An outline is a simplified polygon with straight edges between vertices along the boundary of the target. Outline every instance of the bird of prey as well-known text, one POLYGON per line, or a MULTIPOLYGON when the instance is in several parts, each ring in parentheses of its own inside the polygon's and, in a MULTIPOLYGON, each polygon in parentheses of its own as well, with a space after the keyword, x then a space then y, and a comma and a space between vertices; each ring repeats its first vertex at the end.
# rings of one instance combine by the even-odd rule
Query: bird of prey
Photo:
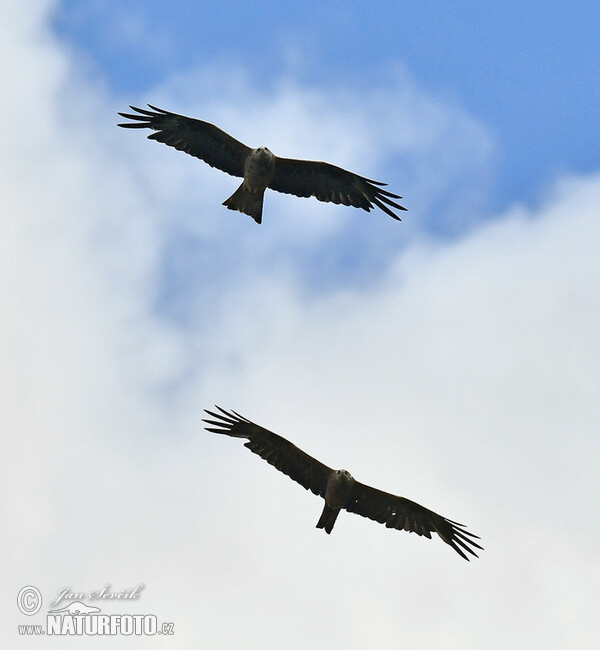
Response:
POLYGON ((344 509, 384 524, 389 528, 412 532, 431 539, 431 533, 435 532, 461 556, 468 561, 467 553, 478 558, 473 548, 484 550, 475 540, 478 536, 466 530, 464 525, 448 519, 410 500, 384 492, 356 481, 347 470, 333 470, 307 454, 284 438, 254 423, 233 411, 229 412, 217 406, 219 413, 204 409, 212 419, 204 419, 208 431, 248 440, 245 446, 302 486, 325 500, 324 508, 316 527, 324 529, 327 534, 331 533, 340 510, 344 509))
POLYGON ((123 117, 132 121, 117 125, 126 128, 148 128, 154 131, 148 137, 185 152, 224 172, 244 179, 238 189, 223 203, 228 209, 240 211, 252 217, 257 223, 261 224, 264 193, 267 188, 301 197, 315 196, 320 201, 357 207, 369 211, 376 206, 395 219, 401 220, 390 208, 407 210, 392 199, 403 198, 381 188, 387 184, 368 179, 328 163, 276 157, 267 147, 250 148, 214 125, 207 122, 172 113, 149 105, 150 110, 129 106, 138 114, 118 113, 123 117))

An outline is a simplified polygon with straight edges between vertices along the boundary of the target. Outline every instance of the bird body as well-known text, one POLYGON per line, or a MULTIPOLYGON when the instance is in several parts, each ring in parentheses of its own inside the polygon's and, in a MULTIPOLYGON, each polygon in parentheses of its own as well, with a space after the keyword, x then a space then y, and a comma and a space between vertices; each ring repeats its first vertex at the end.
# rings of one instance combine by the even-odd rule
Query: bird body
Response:
POLYGON ((324 496, 325 504, 320 518, 316 527, 324 529, 330 535, 338 515, 342 508, 346 508, 351 498, 354 488, 355 481, 351 474, 345 469, 333 471, 329 476, 324 496))
POLYGON ((237 210, 250 216, 259 224, 262 220, 262 210, 265 190, 269 185, 273 178, 276 158, 267 147, 258 147, 249 154, 244 165, 244 180, 237 190, 223 203, 228 209, 237 210))
POLYGON ((214 125, 204 121, 179 115, 149 105, 150 110, 130 106, 138 114, 118 113, 129 121, 118 125, 125 128, 148 128, 154 131, 148 137, 185 152, 228 174, 244 178, 243 184, 222 204, 231 209, 250 215, 257 223, 261 224, 264 193, 267 188, 301 197, 315 197, 320 201, 346 205, 369 211, 376 206, 396 220, 401 219, 391 208, 398 210, 407 210, 394 200, 402 197, 383 189, 384 183, 371 180, 325 162, 300 160, 277 157, 267 147, 250 148, 214 125))
POLYGON ((359 482, 346 470, 334 470, 307 454, 287 440, 236 413, 216 407, 218 412, 204 410, 213 419, 205 419, 206 429, 211 432, 246 439, 246 447, 308 490, 323 498, 325 502, 317 527, 331 533, 339 512, 344 509, 384 524, 389 528, 409 531, 431 539, 431 532, 436 532, 441 539, 448 544, 465 560, 469 559, 466 553, 478 557, 474 549, 483 549, 476 541, 479 537, 466 530, 464 525, 448 519, 408 499, 387 493, 359 482))

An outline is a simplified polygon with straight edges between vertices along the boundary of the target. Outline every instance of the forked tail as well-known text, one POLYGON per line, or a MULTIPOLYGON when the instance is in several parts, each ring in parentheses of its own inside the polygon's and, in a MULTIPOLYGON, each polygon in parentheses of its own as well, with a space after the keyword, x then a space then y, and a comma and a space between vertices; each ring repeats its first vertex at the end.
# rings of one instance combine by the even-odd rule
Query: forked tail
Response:
POLYGON ((251 216, 259 225, 262 220, 262 213, 264 194, 264 190, 259 192, 252 192, 245 187, 243 182, 236 191, 226 200, 222 203, 230 210, 236 210, 251 216))
POLYGON ((338 515, 340 511, 339 509, 334 509, 330 508, 327 504, 325 504, 320 518, 316 526, 318 528, 324 528, 326 533, 330 534, 333 528, 338 515))

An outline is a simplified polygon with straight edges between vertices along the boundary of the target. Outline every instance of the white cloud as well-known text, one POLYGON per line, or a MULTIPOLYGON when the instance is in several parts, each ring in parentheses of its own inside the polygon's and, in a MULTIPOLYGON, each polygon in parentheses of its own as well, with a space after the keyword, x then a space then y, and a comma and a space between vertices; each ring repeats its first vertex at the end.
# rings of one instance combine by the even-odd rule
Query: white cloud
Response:
MULTIPOLYGON (((600 265, 597 254, 600 177, 565 178, 543 206, 515 210, 449 244, 434 243, 404 225, 410 244, 390 255, 376 283, 312 294, 303 283, 298 261, 276 253, 296 233, 307 251, 341 230, 346 214, 327 212, 327 226, 302 225, 299 213, 279 222, 279 212, 299 208, 273 200, 263 228, 219 207, 227 180, 216 174, 214 188, 197 179, 205 172, 180 155, 118 131, 102 115, 111 99, 88 86, 67 54, 47 30, 41 12, 37 22, 2 16, 11 57, 23 63, 21 71, 4 70, 9 83, 26 93, 27 102, 0 106, 3 122, 20 126, 5 133, 2 152, 0 244, 3 447, 1 474, 3 483, 3 582, 7 602, 26 584, 36 584, 49 599, 64 585, 87 592, 110 582, 116 590, 144 582, 145 592, 125 611, 150 612, 174 622, 177 647, 303 648, 309 645, 396 648, 400 635, 405 645, 502 648, 528 640, 531 645, 592 647, 590 624, 599 570, 597 517, 590 516, 590 495, 597 494, 598 361, 600 265), (484 537, 482 558, 467 565, 442 543, 394 532, 352 515, 342 514, 331 537, 314 529, 322 503, 246 451, 238 441, 201 432, 201 409, 216 401, 273 428, 333 466, 346 466, 357 478, 407 496, 462 522, 484 537), (210 261, 200 261, 201 276, 184 267, 190 295, 201 295, 186 324, 171 324, 169 309, 156 310, 160 287, 175 291, 163 275, 170 243, 178 226, 189 229, 210 261), (185 201, 214 213, 175 219, 185 201), (213 249, 243 259, 227 273, 213 249), (85 109, 92 128, 75 108, 65 120, 60 113, 72 102, 85 109)), ((411 113, 411 129, 390 129, 398 119, 396 109, 385 112, 389 96, 368 98, 360 110, 332 109, 336 96, 283 83, 270 94, 249 88, 264 110, 250 116, 245 137, 274 123, 274 140, 296 152, 313 130, 324 155, 349 165, 361 160, 373 139, 381 144, 382 158, 368 165, 387 167, 384 158, 405 145, 421 166, 446 140, 452 124, 471 121, 430 102, 432 118, 411 113), (411 146, 410 132, 438 128, 423 159, 411 146), (357 137, 339 147, 335 134, 350 130, 357 137), (386 146, 382 134, 389 129, 397 138, 386 146), (282 127, 292 115, 298 134, 282 127)), ((367 223, 349 215, 351 227, 393 232, 381 214, 367 223)), ((243 131, 236 100, 213 105, 243 131)), ((487 137, 474 135, 471 156, 476 161, 487 137)), ((7 613, 10 626, 31 622, 16 611, 7 613)), ((158 100, 178 98, 177 81, 158 100)), ((414 90, 413 104, 429 102, 414 90)), ((307 202, 312 215, 324 206, 307 202)), ((123 611, 110 602, 103 612, 123 611)))

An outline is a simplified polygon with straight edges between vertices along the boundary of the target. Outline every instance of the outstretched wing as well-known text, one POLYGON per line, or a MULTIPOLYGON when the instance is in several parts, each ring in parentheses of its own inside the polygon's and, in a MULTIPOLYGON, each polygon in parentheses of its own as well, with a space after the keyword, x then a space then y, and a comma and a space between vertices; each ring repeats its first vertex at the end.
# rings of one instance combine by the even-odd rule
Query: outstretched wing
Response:
POLYGON ((139 114, 118 113, 119 115, 132 121, 117 125, 126 128, 148 128, 156 131, 147 138, 159 141, 200 159, 212 166, 233 176, 243 177, 245 160, 252 150, 248 147, 214 125, 207 122, 179 115, 148 105, 152 110, 143 109, 129 106, 139 114))
POLYGON ((407 210, 392 199, 401 199, 402 197, 381 188, 385 183, 370 180, 336 166, 323 162, 308 161, 282 158, 277 158, 273 178, 269 185, 270 189, 302 197, 314 196, 320 201, 357 207, 369 211, 376 206, 394 219, 401 220, 388 206, 398 210, 407 210))
POLYGON ((219 413, 205 409, 206 413, 214 419, 203 419, 209 426, 205 427, 207 431, 239 438, 244 438, 248 440, 244 445, 276 468, 318 496, 324 497, 329 477, 333 470, 313 458, 282 437, 252 422, 233 411, 230 413, 217 406, 219 413))
POLYGON ((363 516, 384 524, 389 528, 413 532, 431 539, 431 533, 435 532, 460 555, 468 561, 465 551, 478 558, 472 547, 482 550, 484 549, 473 540, 481 538, 466 530, 464 525, 450 520, 410 500, 384 492, 356 481, 346 510, 363 516))

